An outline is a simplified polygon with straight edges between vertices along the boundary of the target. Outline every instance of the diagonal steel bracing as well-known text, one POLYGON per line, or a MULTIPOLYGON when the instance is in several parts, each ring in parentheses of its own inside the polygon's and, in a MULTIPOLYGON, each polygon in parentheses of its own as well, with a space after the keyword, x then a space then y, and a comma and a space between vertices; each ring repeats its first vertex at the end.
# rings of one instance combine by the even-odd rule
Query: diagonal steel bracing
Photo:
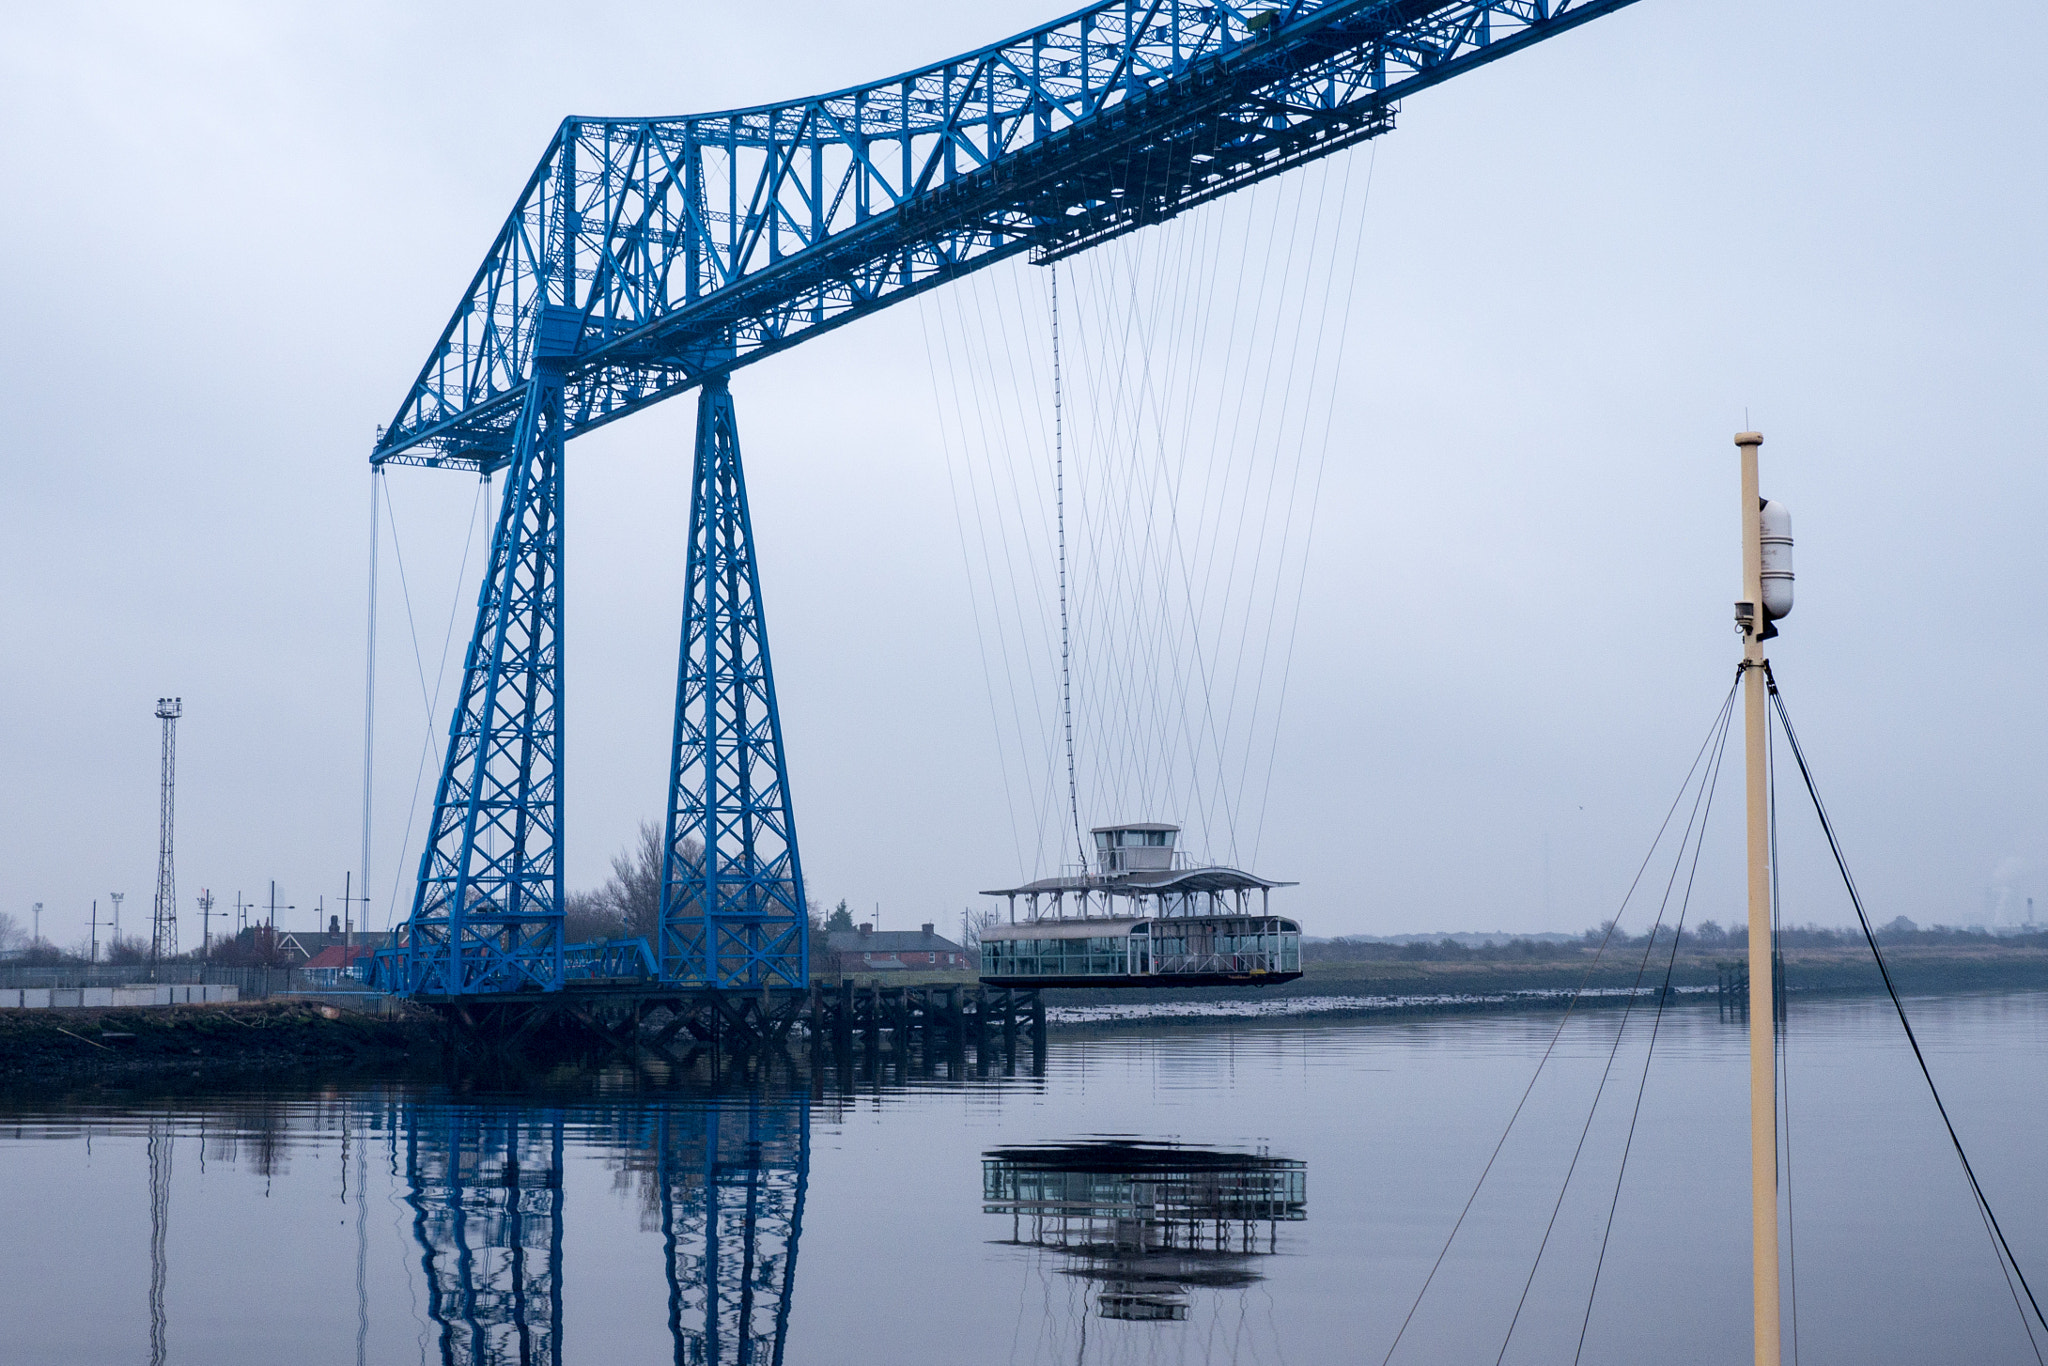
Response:
POLYGON ((1042 260, 1076 251, 1389 129, 1400 99, 1627 4, 1630 0, 1107 0, 986 48, 867 85, 782 103, 684 117, 565 119, 375 451, 372 461, 491 468, 506 460, 538 337, 557 337, 567 359, 566 418, 571 437, 979 267, 1031 250, 1042 260))
POLYGON ((527 388, 501 509, 437 789, 430 837, 423 851, 413 908, 393 947, 396 990, 443 996, 557 987, 562 979, 561 613, 563 408, 560 370, 544 365, 527 388))
POLYGON ((973 270, 1026 252, 1050 261, 1389 130, 1399 100, 1632 2, 1605 0, 1101 0, 1044 26, 949 60, 832 94, 682 118, 565 118, 370 458, 372 462, 510 472, 411 917, 379 957, 378 977, 402 992, 449 995, 561 986, 560 459, 565 440, 691 388, 702 388, 683 664, 676 722, 660 942, 583 946, 570 965, 577 974, 640 972, 713 985, 803 984, 807 948, 803 890, 726 376, 735 369, 973 270))
POLYGON ((658 963, 662 979, 725 987, 802 986, 807 979, 808 921, 733 403, 725 383, 717 380, 701 392, 696 430, 685 601, 668 808, 658 963))

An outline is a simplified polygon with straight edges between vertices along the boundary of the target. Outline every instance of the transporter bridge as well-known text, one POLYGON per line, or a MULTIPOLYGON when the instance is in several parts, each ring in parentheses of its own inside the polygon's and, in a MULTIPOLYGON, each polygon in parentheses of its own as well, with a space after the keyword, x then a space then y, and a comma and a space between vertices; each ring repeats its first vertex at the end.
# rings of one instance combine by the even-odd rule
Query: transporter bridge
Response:
MULTIPOLYGON (((559 126, 369 459, 378 472, 408 465, 501 474, 503 491, 410 909, 373 962, 384 988, 434 1002, 509 1001, 600 983, 759 993, 802 990, 810 978, 806 899, 729 377, 739 368, 971 272, 1021 254, 1049 264, 1390 130, 1401 99, 1622 7, 1629 0, 1106 0, 995 44, 886 79, 810 98, 682 117, 567 117, 559 126), (563 467, 568 440, 692 389, 698 393, 684 619, 671 752, 659 929, 654 938, 578 946, 563 943, 563 467)), ((1267 890, 1256 878, 1218 891, 1267 890)))

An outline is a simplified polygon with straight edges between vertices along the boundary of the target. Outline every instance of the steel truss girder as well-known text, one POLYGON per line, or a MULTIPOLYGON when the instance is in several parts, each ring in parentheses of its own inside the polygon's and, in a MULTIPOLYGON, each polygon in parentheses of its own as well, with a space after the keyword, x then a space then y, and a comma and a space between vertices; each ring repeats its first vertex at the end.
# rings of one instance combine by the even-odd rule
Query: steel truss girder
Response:
POLYGON ((540 359, 563 364, 565 436, 576 435, 978 267, 1030 250, 1047 259, 1172 216, 1190 206, 1385 130, 1400 98, 1631 2, 1622 0, 1104 0, 1044 27, 899 77, 808 99, 677 119, 565 119, 372 457, 375 462, 496 469, 514 452, 525 390, 540 359))
POLYGON ((727 386, 717 379, 701 391, 695 441, 685 599, 666 830, 659 940, 655 953, 661 979, 720 987, 803 986, 808 978, 808 919, 734 408, 727 386))
POLYGON ((461 695, 453 715, 411 912, 382 956, 389 990, 446 997, 560 987, 563 980, 561 721, 563 395, 560 369, 544 364, 528 385, 465 666, 461 695))

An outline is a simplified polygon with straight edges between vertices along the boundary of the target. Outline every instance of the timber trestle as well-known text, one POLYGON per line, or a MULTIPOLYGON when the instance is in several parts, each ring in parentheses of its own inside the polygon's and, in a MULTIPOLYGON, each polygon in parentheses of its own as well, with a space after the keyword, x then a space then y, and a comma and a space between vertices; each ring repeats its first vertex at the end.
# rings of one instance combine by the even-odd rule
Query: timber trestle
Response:
POLYGON ((600 1060, 658 1060, 677 1069, 707 1064, 717 1072, 749 1061, 836 1062, 842 1074, 876 1069, 885 1055, 930 1070, 943 1060, 957 1066, 1014 1068, 1020 1056, 1042 1066, 1046 1042, 1045 1011, 1039 991, 961 985, 894 985, 843 979, 798 989, 769 987, 745 990, 666 986, 640 982, 579 982, 556 992, 415 999, 439 1015, 451 1050, 487 1055, 536 1051, 597 1053, 600 1060))

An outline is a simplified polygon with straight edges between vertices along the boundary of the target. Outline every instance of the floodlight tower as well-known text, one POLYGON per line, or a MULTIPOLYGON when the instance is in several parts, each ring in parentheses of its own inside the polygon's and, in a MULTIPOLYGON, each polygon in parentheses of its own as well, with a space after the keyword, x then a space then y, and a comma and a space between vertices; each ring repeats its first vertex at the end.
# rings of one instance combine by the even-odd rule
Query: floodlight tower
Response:
POLYGON ((162 959, 177 953, 173 842, 174 822, 175 741, 176 723, 182 712, 181 698, 159 698, 154 713, 162 721, 162 750, 160 784, 160 838, 159 865, 155 897, 150 955, 152 975, 162 959))

